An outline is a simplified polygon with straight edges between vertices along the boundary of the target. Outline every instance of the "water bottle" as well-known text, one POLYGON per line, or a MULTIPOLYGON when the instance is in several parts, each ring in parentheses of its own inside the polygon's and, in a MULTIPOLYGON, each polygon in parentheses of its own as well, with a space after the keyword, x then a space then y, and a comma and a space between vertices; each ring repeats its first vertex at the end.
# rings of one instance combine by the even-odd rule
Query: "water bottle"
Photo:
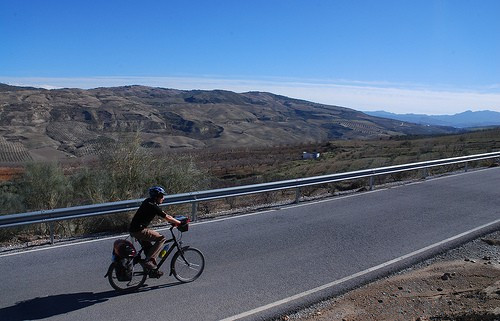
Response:
POLYGON ((169 246, 169 244, 166 244, 161 251, 159 256, 161 257, 159 258, 163 258, 166 254, 168 250, 169 246))

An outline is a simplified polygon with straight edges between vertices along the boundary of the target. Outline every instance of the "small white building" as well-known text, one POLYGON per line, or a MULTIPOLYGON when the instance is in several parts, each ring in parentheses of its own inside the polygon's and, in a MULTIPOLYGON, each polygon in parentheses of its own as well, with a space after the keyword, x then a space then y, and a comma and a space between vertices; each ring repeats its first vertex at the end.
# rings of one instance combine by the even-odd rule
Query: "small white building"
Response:
POLYGON ((320 157, 320 153, 318 152, 308 153, 310 152, 303 152, 302 158, 305 159, 318 159, 320 157))

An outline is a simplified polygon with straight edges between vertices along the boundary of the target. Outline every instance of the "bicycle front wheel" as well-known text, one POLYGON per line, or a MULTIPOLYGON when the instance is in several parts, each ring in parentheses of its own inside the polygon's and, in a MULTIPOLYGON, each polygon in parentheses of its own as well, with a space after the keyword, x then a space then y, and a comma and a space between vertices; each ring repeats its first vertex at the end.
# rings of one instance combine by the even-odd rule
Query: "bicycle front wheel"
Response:
POLYGON ((143 263, 144 262, 139 262, 133 265, 133 269, 130 276, 124 278, 118 271, 118 262, 111 263, 110 269, 107 275, 109 283, 115 290, 120 291, 133 291, 137 289, 142 286, 145 282, 148 276, 148 272, 143 263))
POLYGON ((198 249, 186 247, 176 252, 172 259, 171 264, 171 269, 174 276, 179 281, 184 283, 191 282, 197 279, 202 273, 204 269, 205 261, 203 254, 198 249))

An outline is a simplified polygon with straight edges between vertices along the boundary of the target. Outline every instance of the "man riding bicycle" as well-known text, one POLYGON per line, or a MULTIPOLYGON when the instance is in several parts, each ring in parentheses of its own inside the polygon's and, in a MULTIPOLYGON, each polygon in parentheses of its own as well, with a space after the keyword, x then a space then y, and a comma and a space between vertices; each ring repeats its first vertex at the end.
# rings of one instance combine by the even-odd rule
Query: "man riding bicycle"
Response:
POLYGON ((132 219, 129 230, 131 236, 138 240, 146 251, 146 267, 150 269, 156 269, 156 258, 161 250, 166 240, 164 236, 156 231, 148 228, 149 225, 154 218, 158 216, 177 226, 182 222, 167 214, 158 206, 163 202, 164 198, 167 194, 163 188, 159 186, 154 186, 149 189, 149 195, 150 197, 144 200, 132 219), (156 242, 153 244, 150 242, 156 242))

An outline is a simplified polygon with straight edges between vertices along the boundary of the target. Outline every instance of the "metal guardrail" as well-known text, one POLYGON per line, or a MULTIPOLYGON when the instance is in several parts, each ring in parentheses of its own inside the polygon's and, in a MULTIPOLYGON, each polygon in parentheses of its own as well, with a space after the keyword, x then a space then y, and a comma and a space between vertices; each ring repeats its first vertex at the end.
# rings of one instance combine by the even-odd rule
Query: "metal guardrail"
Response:
MULTIPOLYGON (((162 206, 176 204, 192 203, 192 220, 196 220, 196 211, 198 202, 213 200, 288 189, 297 189, 296 203, 299 201, 301 187, 370 177, 370 190, 373 189, 373 180, 375 176, 429 168, 434 167, 454 164, 465 163, 465 171, 467 171, 467 162, 496 158, 500 158, 500 151, 482 154, 444 159, 399 165, 335 174, 258 184, 178 194, 166 196, 162 206)), ((0 228, 39 223, 45 223, 63 220, 134 211, 139 207, 143 199, 132 200, 56 209, 0 216, 0 228)))

